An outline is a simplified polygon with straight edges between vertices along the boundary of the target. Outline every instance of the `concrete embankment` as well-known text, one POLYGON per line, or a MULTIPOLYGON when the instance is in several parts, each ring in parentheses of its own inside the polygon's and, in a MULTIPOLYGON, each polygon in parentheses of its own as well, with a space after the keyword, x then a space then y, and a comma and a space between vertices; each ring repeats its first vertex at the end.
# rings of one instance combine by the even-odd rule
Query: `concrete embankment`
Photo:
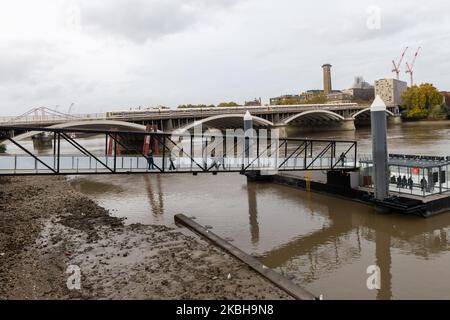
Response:
POLYGON ((291 297, 244 264, 227 253, 204 241, 190 231, 174 226, 133 224, 127 225, 85 196, 72 189, 65 179, 57 177, 22 177, 18 178, 2 178, 0 182, 0 299, 151 299, 287 299, 291 297), (81 271, 80 289, 68 290, 67 283, 74 265, 81 271))
POLYGON ((218 247, 224 250, 238 259, 260 274, 281 289, 286 292, 294 298, 298 300, 313 300, 318 299, 313 294, 280 275, 273 270, 265 266, 255 258, 247 254, 215 234, 184 215, 180 214, 175 216, 175 222, 192 230, 200 235, 218 247))

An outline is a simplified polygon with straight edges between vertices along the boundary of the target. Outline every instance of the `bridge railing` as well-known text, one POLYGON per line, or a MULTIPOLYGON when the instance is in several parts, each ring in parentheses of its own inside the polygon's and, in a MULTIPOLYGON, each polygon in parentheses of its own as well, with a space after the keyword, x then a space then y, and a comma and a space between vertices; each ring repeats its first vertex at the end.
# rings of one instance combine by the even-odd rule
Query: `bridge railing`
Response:
POLYGON ((280 138, 276 136, 242 136, 238 135, 228 136, 206 134, 196 135, 187 133, 175 134, 73 129, 18 128, 38 133, 43 132, 47 133, 36 138, 32 143, 39 143, 41 136, 46 138, 39 144, 47 145, 47 149, 36 152, 29 141, 17 141, 9 135, 11 128, 0 126, 0 136, 7 141, 7 153, 0 156, 0 174, 70 174, 127 173, 214 172, 236 172, 263 171, 336 170, 352 170, 356 168, 357 145, 355 141, 320 140, 280 138))
POLYGON ((21 117, 10 117, 12 116, 4 117, 0 117, 0 123, 3 125, 13 124, 15 125, 20 124, 24 124, 24 125, 32 123, 36 123, 37 124, 41 123, 62 122, 66 121, 89 120, 101 120, 106 119, 106 113, 95 113, 93 114, 84 114, 68 115, 64 116, 60 115, 29 115, 21 117))
MULTIPOLYGON (((166 168, 169 168, 170 164, 168 160, 161 157, 154 157, 155 168, 149 170, 147 158, 140 156, 117 156, 115 160, 114 157, 100 156, 96 159, 88 156, 72 155, 64 155, 59 157, 60 165, 60 173, 74 174, 91 173, 109 173, 108 169, 101 165, 99 161, 103 161, 107 166, 112 167, 116 161, 115 173, 150 172, 160 172, 157 167, 163 167, 164 160, 166 168)), ((58 159, 57 157, 50 156, 40 156, 39 160, 27 155, 16 155, 8 156, 2 155, 0 158, 0 174, 18 174, 22 173, 35 174, 53 173, 44 164, 53 167, 58 159)), ((291 159, 280 168, 278 168, 280 162, 284 162, 285 158, 279 158, 278 167, 275 160, 269 159, 263 159, 259 162, 252 165, 244 171, 276 170, 277 171, 299 171, 304 170, 304 164, 305 160, 301 158, 291 159)), ((204 165, 211 168, 206 171, 209 172, 224 172, 228 171, 237 172, 242 172, 242 166, 247 164, 247 161, 237 158, 227 158, 216 167, 213 159, 207 159, 204 165)), ((186 157, 184 158, 178 158, 174 163, 175 168, 170 170, 168 169, 162 172, 204 172, 205 170, 194 165, 191 158, 186 157)), ((313 164, 313 158, 306 158, 306 164, 312 164, 309 170, 322 170, 326 167, 330 167, 331 163, 338 160, 335 158, 322 158, 313 164)), ((349 169, 353 168, 353 159, 346 161, 345 166, 340 165, 335 169, 349 169)), ((193 160, 198 163, 203 163, 203 158, 194 158, 193 160)))

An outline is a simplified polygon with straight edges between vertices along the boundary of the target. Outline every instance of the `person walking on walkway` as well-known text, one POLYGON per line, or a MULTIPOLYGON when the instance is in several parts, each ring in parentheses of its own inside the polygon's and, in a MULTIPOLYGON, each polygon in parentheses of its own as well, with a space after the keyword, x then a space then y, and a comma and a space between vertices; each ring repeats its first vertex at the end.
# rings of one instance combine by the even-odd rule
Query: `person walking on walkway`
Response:
POLYGON ((150 149, 147 155, 148 169, 148 170, 152 170, 155 169, 154 159, 153 156, 153 151, 154 150, 150 149))
POLYGON ((176 168, 174 164, 175 158, 171 153, 169 159, 170 163, 169 170, 176 170, 176 168))
POLYGON ((221 165, 221 163, 218 156, 215 156, 214 159, 215 166, 216 170, 219 170, 221 165))
POLYGON ((339 159, 339 162, 342 162, 342 166, 346 166, 345 165, 346 156, 344 152, 342 152, 339 159))

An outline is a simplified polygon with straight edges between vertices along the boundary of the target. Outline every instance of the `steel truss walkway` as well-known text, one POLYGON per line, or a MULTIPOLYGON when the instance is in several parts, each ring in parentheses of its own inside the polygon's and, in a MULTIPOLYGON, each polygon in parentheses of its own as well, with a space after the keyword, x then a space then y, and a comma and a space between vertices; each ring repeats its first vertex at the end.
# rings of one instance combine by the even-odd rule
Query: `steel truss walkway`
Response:
POLYGON ((196 135, 187 133, 179 134, 101 130, 0 127, 0 138, 7 147, 6 153, 0 155, 0 175, 66 175, 99 174, 164 173, 204 173, 235 172, 262 172, 321 170, 356 170, 357 141, 319 140, 237 135, 224 137, 210 134, 196 135), (45 154, 37 153, 26 143, 11 136, 12 129, 27 132, 35 132, 37 136, 50 142, 50 146, 45 154), (96 137, 101 145, 100 149, 86 142, 96 137), (13 146, 18 152, 11 153, 8 149, 13 146), (149 157, 149 149, 153 155, 149 157))

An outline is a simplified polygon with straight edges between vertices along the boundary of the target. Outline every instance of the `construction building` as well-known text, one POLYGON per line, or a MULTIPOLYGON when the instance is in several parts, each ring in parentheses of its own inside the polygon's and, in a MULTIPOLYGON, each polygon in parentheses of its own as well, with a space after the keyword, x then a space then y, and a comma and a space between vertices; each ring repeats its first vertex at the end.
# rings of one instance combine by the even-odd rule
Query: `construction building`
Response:
POLYGON ((295 104, 307 101, 306 100, 303 95, 283 95, 281 96, 270 98, 270 105, 276 105, 295 104))
POLYGON ((394 79, 381 79, 375 81, 375 94, 380 96, 387 106, 400 106, 402 103, 401 95, 406 91, 408 87, 406 82, 400 80, 394 79))
POLYGON ((375 97, 375 91, 374 86, 373 86, 367 82, 366 82, 362 76, 357 76, 352 87, 348 89, 343 90, 342 89, 343 93, 347 94, 355 101, 372 101, 375 97))
POLYGON ((262 105, 262 101, 261 98, 256 98, 252 101, 245 101, 244 105, 247 106, 260 106, 262 105))
POLYGON ((352 96, 347 93, 341 91, 335 90, 332 91, 332 92, 327 95, 327 101, 331 103, 341 102, 342 103, 350 103, 352 99, 352 96))
POLYGON ((440 92, 443 97, 443 100, 446 105, 449 109, 450 112, 450 92, 445 91, 441 91, 443 92, 440 92))

